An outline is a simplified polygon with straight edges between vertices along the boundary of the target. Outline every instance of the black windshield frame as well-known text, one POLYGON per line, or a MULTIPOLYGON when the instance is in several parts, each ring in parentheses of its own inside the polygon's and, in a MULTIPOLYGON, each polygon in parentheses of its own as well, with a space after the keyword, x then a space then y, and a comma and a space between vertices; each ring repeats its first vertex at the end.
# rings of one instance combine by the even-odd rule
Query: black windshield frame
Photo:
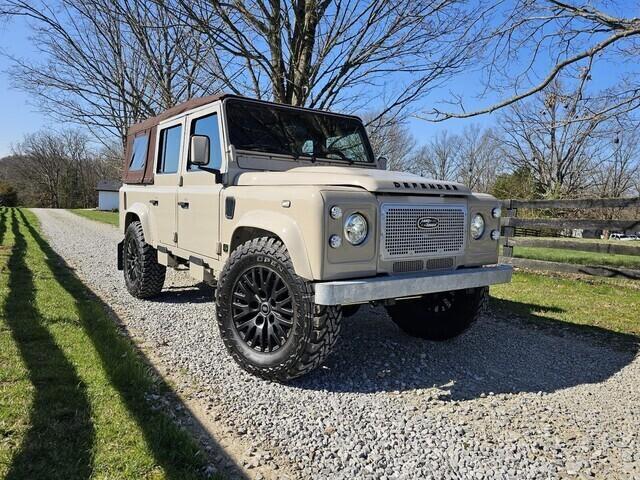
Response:
POLYGON ((355 117, 338 115, 320 111, 285 106, 264 102, 234 98, 224 101, 225 113, 229 142, 238 150, 289 156, 297 159, 314 161, 318 159, 329 162, 374 165, 375 159, 365 129, 361 121, 355 117))

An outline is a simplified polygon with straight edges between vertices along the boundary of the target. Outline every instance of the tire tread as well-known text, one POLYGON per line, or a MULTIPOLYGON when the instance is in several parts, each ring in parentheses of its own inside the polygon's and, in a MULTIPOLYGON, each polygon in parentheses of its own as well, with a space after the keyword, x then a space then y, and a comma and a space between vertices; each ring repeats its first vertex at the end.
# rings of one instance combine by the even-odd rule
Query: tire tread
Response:
POLYGON ((304 315, 311 315, 310 330, 296 350, 294 355, 278 366, 270 368, 262 367, 257 367, 243 357, 233 346, 234 340, 231 332, 226 325, 225 318, 226 304, 220 293, 225 282, 237 263, 249 255, 263 254, 273 257, 293 272, 293 264, 286 248, 281 240, 271 237, 259 237, 248 241, 238 247, 231 255, 220 276, 216 293, 216 315, 222 339, 229 352, 237 363, 244 369, 252 374, 265 379, 280 381, 286 381, 303 375, 320 366, 335 347, 340 331, 341 316, 340 307, 315 305, 313 290, 311 283, 294 274, 292 276, 301 294, 302 304, 299 312, 304 315))

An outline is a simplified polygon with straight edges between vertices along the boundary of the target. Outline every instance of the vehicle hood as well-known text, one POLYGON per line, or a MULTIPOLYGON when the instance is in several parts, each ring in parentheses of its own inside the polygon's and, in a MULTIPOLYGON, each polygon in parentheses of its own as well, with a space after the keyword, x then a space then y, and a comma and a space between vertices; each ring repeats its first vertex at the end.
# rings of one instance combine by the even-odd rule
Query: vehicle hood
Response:
POLYGON ((246 172, 239 175, 236 181, 237 185, 270 186, 298 186, 309 185, 358 187, 371 192, 387 192, 413 194, 465 195, 471 193, 469 189, 461 184, 454 182, 439 181, 404 172, 348 167, 326 166, 314 166, 310 167, 298 167, 284 171, 276 172, 246 172))

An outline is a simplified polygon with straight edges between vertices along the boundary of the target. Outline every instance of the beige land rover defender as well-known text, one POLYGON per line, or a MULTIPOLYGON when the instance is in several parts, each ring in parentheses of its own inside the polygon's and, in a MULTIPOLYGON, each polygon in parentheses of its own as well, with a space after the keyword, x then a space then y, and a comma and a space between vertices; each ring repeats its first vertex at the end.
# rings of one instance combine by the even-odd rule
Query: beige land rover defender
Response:
POLYGON ((432 340, 445 340, 460 334, 472 323, 486 302, 488 285, 511 281, 511 266, 498 264, 500 202, 486 194, 475 194, 461 184, 431 180, 410 174, 385 170, 385 160, 375 158, 360 118, 286 106, 229 95, 193 99, 129 128, 125 160, 124 185, 120 191, 120 224, 125 238, 118 248, 118 263, 130 294, 145 299, 161 293, 167 267, 187 267, 194 278, 215 286, 216 316, 222 339, 234 359, 249 372, 268 379, 287 380, 309 372, 321 364, 337 342, 342 317, 352 315, 362 303, 383 304, 393 321, 408 334, 432 340))

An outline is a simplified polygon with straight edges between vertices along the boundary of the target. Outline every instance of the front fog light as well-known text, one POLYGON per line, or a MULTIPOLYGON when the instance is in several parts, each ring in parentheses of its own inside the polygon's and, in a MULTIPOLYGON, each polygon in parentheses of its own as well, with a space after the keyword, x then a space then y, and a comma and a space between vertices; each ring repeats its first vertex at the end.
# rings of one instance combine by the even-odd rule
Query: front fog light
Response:
POLYGON ((329 243, 332 248, 338 248, 341 246, 342 240, 340 236, 338 235, 332 235, 329 239, 329 243))
POLYGON ((344 225, 344 233, 347 240, 353 245, 359 245, 363 243, 367 236, 368 230, 368 225, 364 216, 359 213, 353 213, 347 218, 344 225))
POLYGON ((337 219, 341 218, 343 213, 341 208, 337 206, 332 206, 330 210, 330 214, 331 218, 336 219, 337 219))
POLYGON ((493 230, 491 233, 491 239, 495 241, 499 240, 500 236, 500 231, 498 230, 493 230))
POLYGON ((493 218, 500 218, 501 216, 501 207, 496 207, 492 209, 492 214, 493 218))
POLYGON ((481 214, 476 214, 473 218, 471 222, 470 229, 471 234, 473 239, 477 240, 481 238, 484 232, 485 226, 484 219, 481 214))

